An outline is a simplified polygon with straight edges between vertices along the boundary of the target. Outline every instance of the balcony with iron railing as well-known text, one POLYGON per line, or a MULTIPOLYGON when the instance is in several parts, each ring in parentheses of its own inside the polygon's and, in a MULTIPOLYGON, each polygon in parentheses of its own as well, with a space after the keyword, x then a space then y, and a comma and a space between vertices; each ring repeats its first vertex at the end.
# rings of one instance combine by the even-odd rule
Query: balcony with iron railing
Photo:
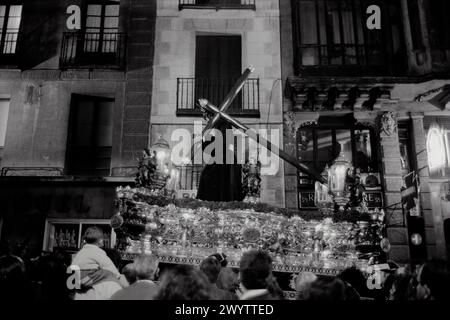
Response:
POLYGON ((251 10, 256 10, 256 3, 255 5, 256 0, 179 0, 179 10, 188 9, 213 9, 217 10, 224 9, 251 10))
POLYGON ((19 33, 17 32, 5 32, 0 34, 0 65, 16 64, 18 62, 17 55, 17 48, 19 33))
MULTIPOLYGON (((202 113, 197 104, 198 99, 202 98, 207 99, 215 105, 219 106, 233 86, 236 80, 232 79, 186 78, 177 78, 177 116, 201 116, 202 113)), ((259 79, 248 79, 240 92, 231 104, 227 112, 231 115, 243 117, 260 117, 260 102, 259 79)))
POLYGON ((126 33, 111 33, 71 32, 65 32, 63 35, 62 47, 60 61, 60 66, 62 69, 73 68, 84 68, 93 69, 97 68, 120 69, 125 69, 126 47, 126 33))

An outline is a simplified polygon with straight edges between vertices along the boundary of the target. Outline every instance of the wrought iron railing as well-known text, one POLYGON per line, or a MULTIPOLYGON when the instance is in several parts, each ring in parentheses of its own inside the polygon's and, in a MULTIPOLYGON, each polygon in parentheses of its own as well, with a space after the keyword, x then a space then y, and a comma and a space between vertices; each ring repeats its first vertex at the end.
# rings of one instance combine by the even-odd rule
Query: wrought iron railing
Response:
POLYGON ((299 69, 311 67, 329 67, 338 66, 375 67, 384 66, 386 62, 384 52, 382 47, 378 45, 341 44, 328 44, 322 45, 313 44, 309 45, 300 45, 297 49, 297 53, 296 57, 297 61, 297 66, 299 69))
POLYGON ((126 34, 122 33, 105 33, 75 32, 65 32, 63 36, 60 64, 60 68, 109 68, 122 69, 125 67, 126 47, 126 34))
POLYGON ((256 10, 256 3, 255 5, 256 0, 179 0, 179 10, 188 9, 217 9, 215 10, 224 9, 239 9, 256 10))
MULTIPOLYGON (((207 99, 217 106, 222 102, 236 81, 235 79, 218 79, 196 78, 177 78, 177 114, 184 115, 189 114, 200 115, 200 110, 197 105, 197 100, 201 98, 207 99)), ((230 106, 229 111, 231 113, 252 116, 259 116, 260 93, 259 92, 259 79, 248 79, 240 92, 230 106)))

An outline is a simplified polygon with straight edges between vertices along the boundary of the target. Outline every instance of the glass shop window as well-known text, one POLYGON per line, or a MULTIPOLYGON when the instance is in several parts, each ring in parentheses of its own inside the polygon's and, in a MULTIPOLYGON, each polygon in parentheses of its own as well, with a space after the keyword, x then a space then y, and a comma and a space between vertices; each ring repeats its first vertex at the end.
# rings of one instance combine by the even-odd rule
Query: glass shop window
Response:
POLYGON ((429 169, 430 177, 435 178, 446 177, 450 175, 450 130, 443 129, 443 128, 437 125, 431 125, 428 131, 427 138, 427 142, 428 164, 429 169))
POLYGON ((104 237, 103 242, 103 248, 109 249, 114 247, 116 236, 111 226, 109 220, 85 219, 80 220, 78 219, 47 219, 46 226, 43 251, 52 251, 60 250, 75 254, 83 245, 83 236, 87 228, 93 226, 99 227, 103 232, 104 237))
MULTIPOLYGON (((365 185, 371 178, 370 187, 380 189, 380 184, 379 167, 375 150, 375 136, 371 130, 367 128, 335 128, 307 127, 299 129, 297 137, 297 155, 298 159, 310 167, 320 172, 324 172, 327 167, 330 167, 342 151, 346 159, 352 163, 356 173, 359 173, 365 185), (372 182, 375 176, 376 182, 372 182)), ((314 208, 313 203, 313 199, 308 200, 314 193, 314 181, 299 171, 298 179, 299 195, 300 208, 314 208)))
POLYGON ((298 143, 298 159, 312 166, 321 173, 327 165, 331 166, 334 161, 342 150, 346 159, 353 163, 354 168, 361 173, 378 172, 378 165, 376 161, 372 146, 372 132, 368 129, 331 129, 309 128, 303 128, 299 130, 297 139, 298 143))

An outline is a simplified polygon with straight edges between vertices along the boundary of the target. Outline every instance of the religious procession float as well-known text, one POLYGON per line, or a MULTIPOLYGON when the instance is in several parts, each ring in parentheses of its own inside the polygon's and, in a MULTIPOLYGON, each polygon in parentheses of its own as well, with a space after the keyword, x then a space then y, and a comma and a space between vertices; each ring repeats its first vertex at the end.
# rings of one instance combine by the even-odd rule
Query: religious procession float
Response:
MULTIPOLYGON (((365 272, 370 261, 383 256, 389 249, 389 243, 385 236, 385 214, 382 208, 368 208, 365 190, 360 177, 345 158, 342 145, 339 156, 321 174, 309 168, 286 152, 265 141, 267 148, 285 161, 316 180, 315 201, 316 210, 307 212, 269 206, 260 202, 261 165, 258 160, 248 161, 237 170, 242 170, 242 179, 238 182, 234 181, 231 189, 243 190, 243 201, 203 201, 214 199, 197 195, 197 199, 176 197, 173 188, 176 173, 171 166, 170 148, 166 142, 156 143, 151 150, 145 150, 139 161, 135 187, 118 187, 117 192, 117 204, 118 212, 112 219, 111 223, 117 235, 117 247, 125 260, 132 260, 136 255, 145 254, 158 256, 162 263, 198 265, 206 257, 215 253, 226 254, 230 267, 238 267, 242 254, 248 250, 255 249, 265 250, 273 256, 273 271, 293 275, 299 272, 308 271, 324 275, 335 275, 347 268, 355 266, 365 272)), ((237 94, 253 69, 247 68, 219 109, 204 99, 199 99, 199 106, 208 122, 206 128, 219 127, 223 129, 227 126, 237 128, 252 139, 261 141, 261 137, 252 134, 248 128, 225 113, 226 108, 237 94), (214 123, 220 118, 222 122, 214 123)), ((200 178, 199 194, 203 190, 215 196, 224 194, 220 190, 213 190, 211 182, 233 174, 223 173, 228 167, 216 163, 205 167, 200 178)))
MULTIPOLYGON (((132 260, 136 255, 145 254, 158 256, 162 263, 198 265, 206 257, 215 253, 225 253, 231 267, 238 267, 240 258, 245 251, 252 249, 264 249, 272 255, 274 263, 274 271, 290 273, 309 271, 324 275, 335 275, 346 268, 355 266, 363 271, 367 268, 370 259, 383 254, 380 244, 385 237, 385 212, 381 209, 368 210, 365 193, 356 182, 346 184, 347 191, 343 194, 337 194, 333 202, 328 188, 318 183, 316 193, 318 211, 308 213, 274 207, 258 202, 260 177, 257 165, 248 165, 244 172, 249 173, 243 179, 247 196, 243 202, 216 202, 187 198, 178 198, 167 188, 168 176, 157 172, 157 159, 147 150, 140 161, 135 187, 117 187, 117 202, 118 213, 112 219, 111 223, 117 235, 117 248, 121 253, 124 260, 132 260), (338 204, 344 197, 349 201, 344 207, 338 204)), ((332 174, 335 166, 327 170, 332 174)))

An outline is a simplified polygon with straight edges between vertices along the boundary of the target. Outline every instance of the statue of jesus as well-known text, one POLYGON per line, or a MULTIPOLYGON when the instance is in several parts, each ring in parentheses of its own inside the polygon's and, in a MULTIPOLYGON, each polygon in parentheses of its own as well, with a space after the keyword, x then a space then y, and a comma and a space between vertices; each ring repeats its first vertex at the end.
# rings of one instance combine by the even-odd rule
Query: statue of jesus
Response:
MULTIPOLYGON (((221 132, 223 138, 223 164, 213 163, 205 166, 201 174, 197 195, 197 199, 208 201, 219 201, 223 202, 238 201, 242 201, 244 197, 241 178, 242 173, 241 169, 241 165, 237 164, 236 157, 235 148, 230 149, 231 144, 227 144, 226 138, 226 130, 231 128, 232 126, 221 120, 216 129, 221 132), (229 164, 225 163, 227 156, 225 156, 231 152, 233 153, 233 164, 229 164)), ((210 141, 202 143, 203 151, 210 144, 214 142, 214 137, 210 141)), ((215 153, 210 155, 215 158, 215 153)))

